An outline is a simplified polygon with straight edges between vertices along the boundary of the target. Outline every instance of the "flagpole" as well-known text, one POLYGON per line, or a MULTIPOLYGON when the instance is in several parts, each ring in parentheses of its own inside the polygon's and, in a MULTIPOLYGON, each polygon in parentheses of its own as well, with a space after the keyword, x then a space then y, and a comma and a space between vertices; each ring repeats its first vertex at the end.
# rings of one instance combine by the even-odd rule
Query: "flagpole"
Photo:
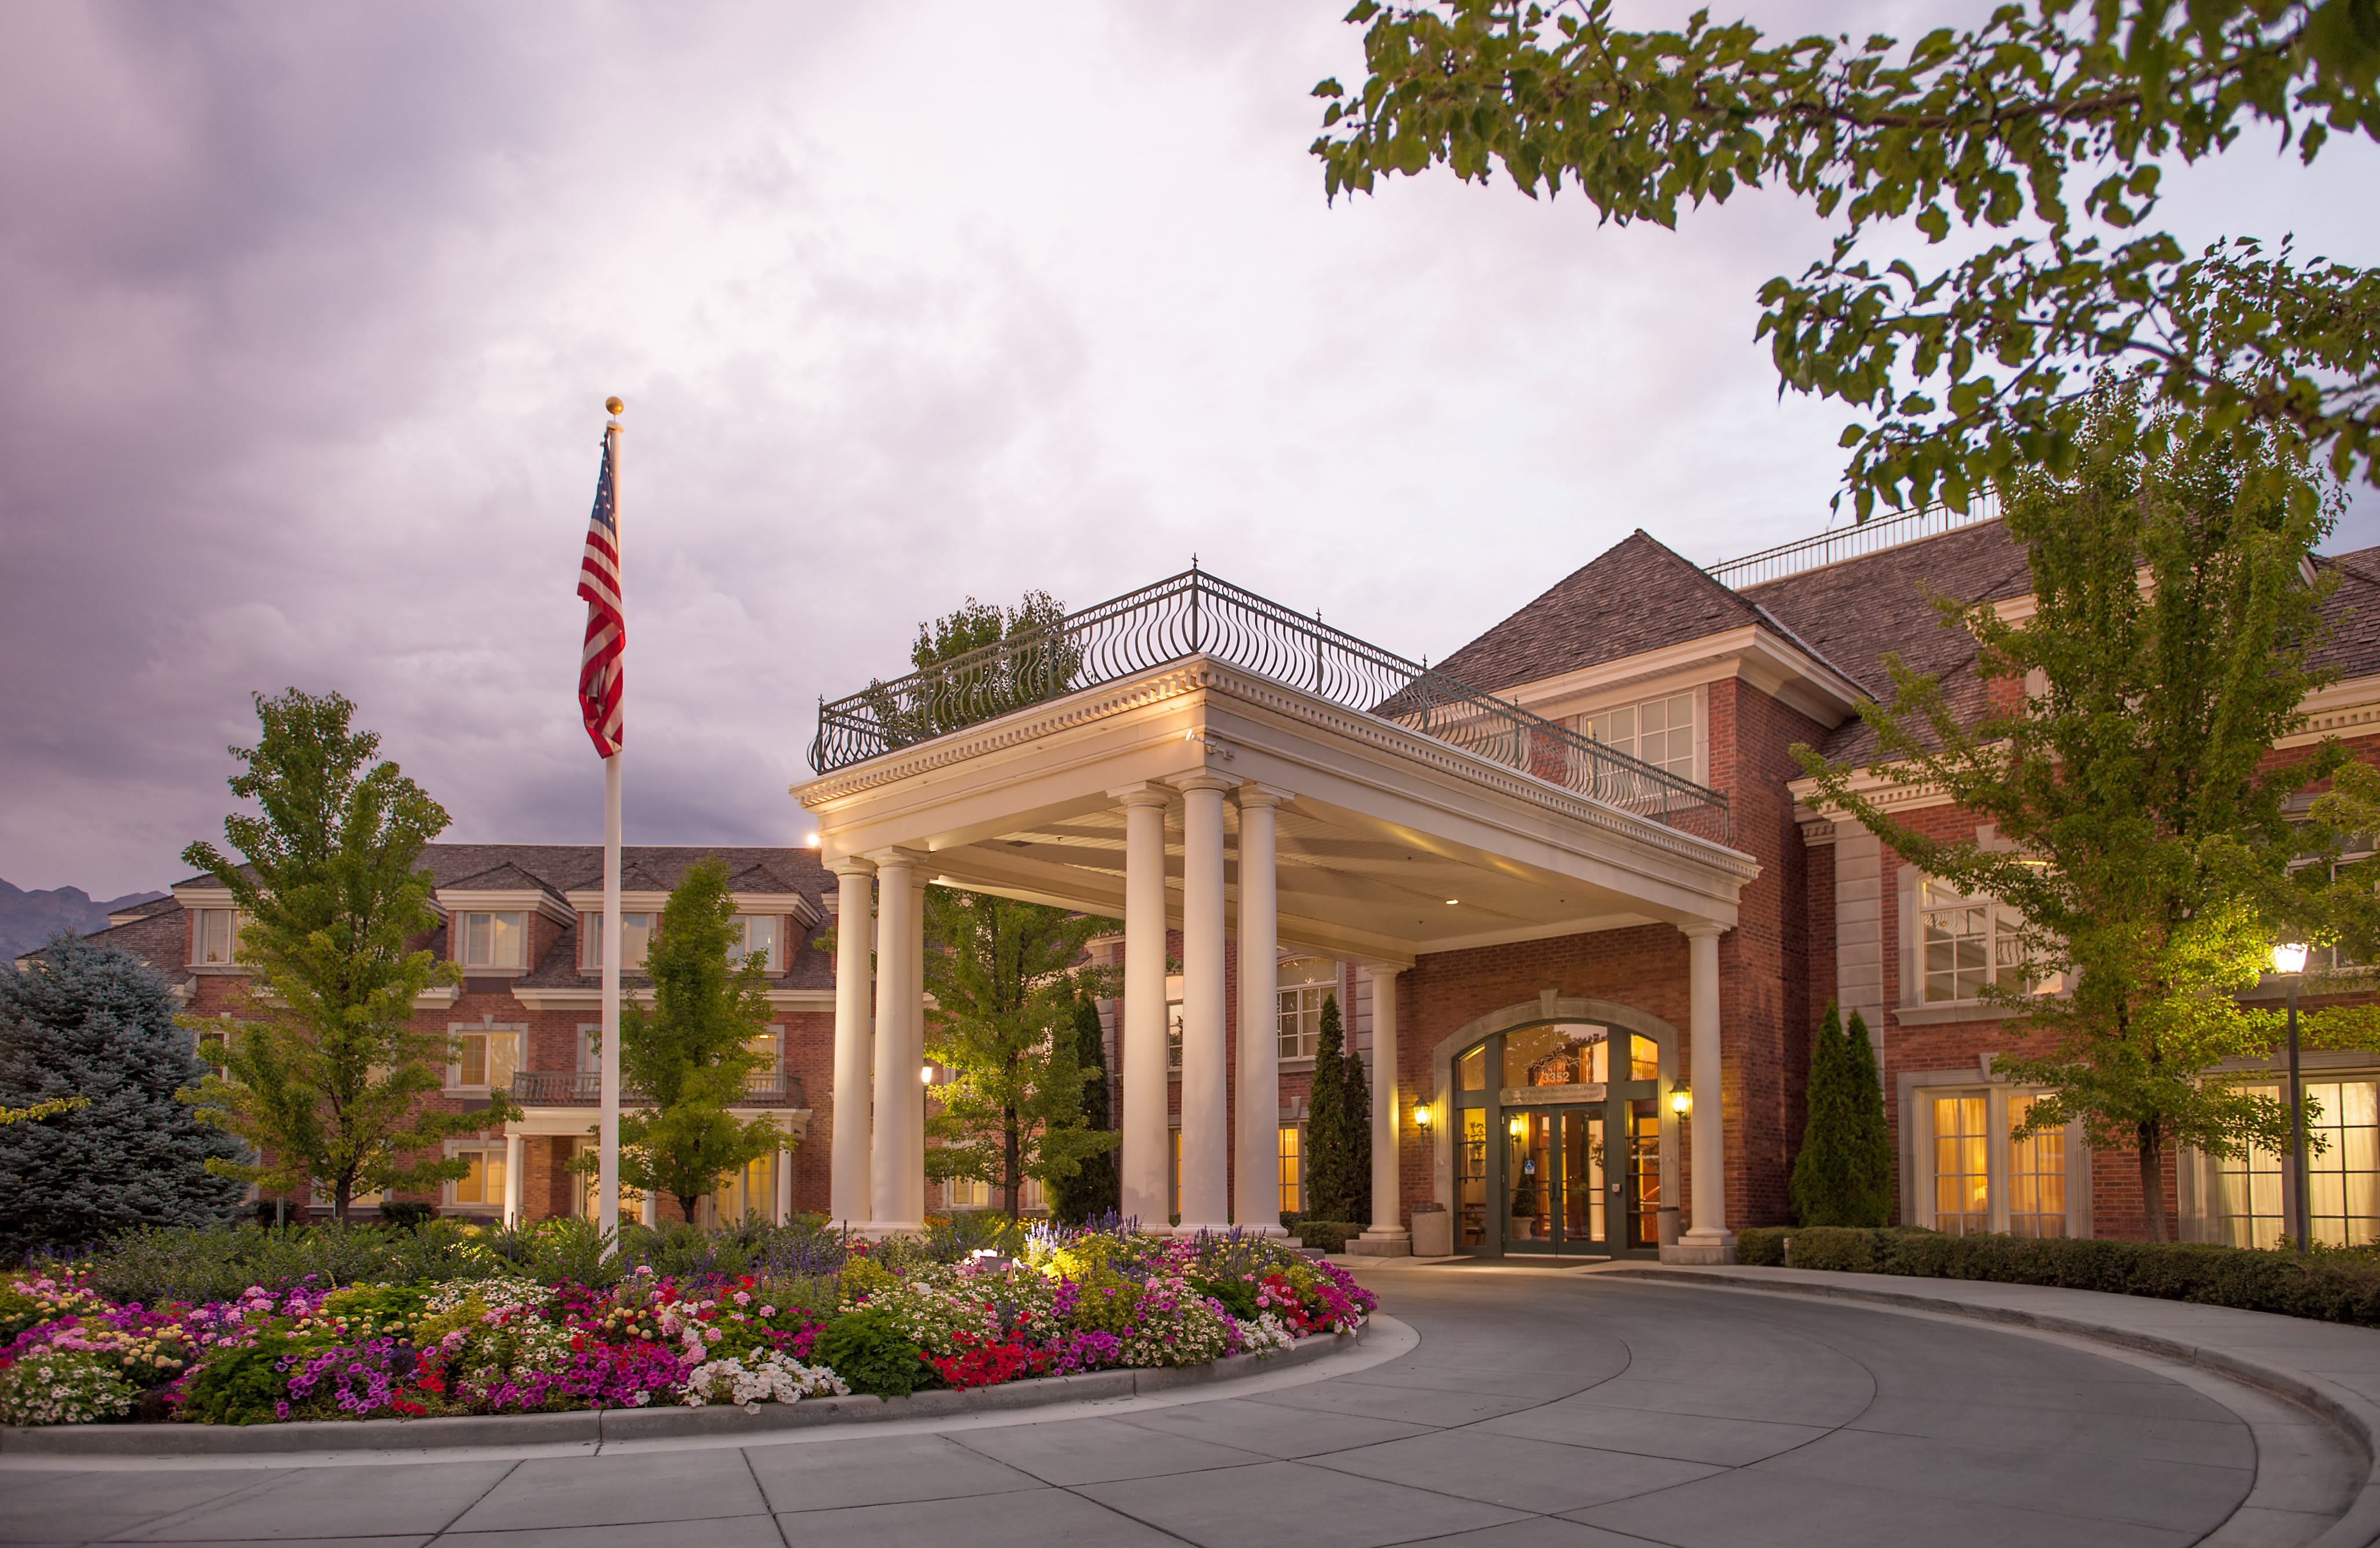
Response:
MULTIPOLYGON (((599 1228, 614 1245, 619 1224, 619 1120, 621 1099, 620 1046, 622 947, 622 847, 621 752, 616 750, 603 760, 605 787, 601 1010, 601 1074, 599 1144, 599 1228)), ((619 548, 621 420, 623 403, 616 397, 606 400, 611 415, 606 429, 611 466, 615 550, 619 548)))

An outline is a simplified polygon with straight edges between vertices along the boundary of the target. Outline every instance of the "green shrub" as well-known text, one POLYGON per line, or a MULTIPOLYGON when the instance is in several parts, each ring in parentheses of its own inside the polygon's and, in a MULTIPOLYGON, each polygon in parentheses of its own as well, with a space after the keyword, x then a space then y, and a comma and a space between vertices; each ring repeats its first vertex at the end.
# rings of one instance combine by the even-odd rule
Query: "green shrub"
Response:
POLYGON ((1737 1262, 1742 1264, 1776 1266, 1785 1264, 1785 1241, 1798 1233, 1791 1228, 1772 1227, 1768 1228, 1746 1228, 1737 1232, 1737 1262))
POLYGON ((1260 1314, 1256 1286, 1244 1279, 1215 1279, 1194 1276, 1187 1280, 1193 1289, 1218 1301, 1234 1317, 1243 1321, 1254 1321, 1260 1314))
POLYGON ((417 1228, 438 1217, 436 1206, 428 1203, 406 1201, 383 1201, 379 1207, 379 1215, 383 1224, 401 1228, 417 1228))
POLYGON ((1882 1227, 1890 1219, 1892 1203, 1892 1145, 1874 1051, 1863 1017, 1854 1010, 1847 1028, 1840 1022, 1835 1005, 1829 1004, 1813 1044, 1807 1090, 1805 1131, 1790 1177, 1790 1193, 1798 1223, 1814 1227, 1882 1227))
POLYGON ((1344 1252, 1347 1240, 1362 1234, 1367 1228, 1361 1223, 1337 1222, 1300 1216, 1293 1228, 1304 1246, 1331 1253, 1344 1252))
POLYGON ((989 1250, 1002 1256, 1014 1257, 1023 1252, 1027 1230, 1023 1221, 1013 1221, 995 1209, 961 1211, 930 1222, 925 1240, 925 1250, 937 1264, 956 1264, 978 1250, 989 1250))
POLYGON ((269 1334, 250 1347, 209 1359, 189 1380, 178 1417, 198 1422, 243 1425, 272 1422, 277 1418, 276 1406, 286 1397, 288 1374, 275 1367, 285 1358, 320 1346, 279 1334, 269 1334))
POLYGON ((921 1349, 900 1330, 890 1312, 865 1309, 837 1317, 820 1332, 811 1349, 811 1361, 828 1365, 856 1392, 886 1397, 909 1395, 932 1375, 924 1362, 921 1349))
POLYGON ((1955 1237, 1908 1228, 1870 1230, 1815 1228, 1792 1231, 1792 1267, 2057 1287, 2170 1300, 2380 1327, 2380 1262, 2365 1254, 2338 1252, 2308 1254, 2200 1244, 2063 1239, 2020 1239, 1985 1235, 1955 1237))

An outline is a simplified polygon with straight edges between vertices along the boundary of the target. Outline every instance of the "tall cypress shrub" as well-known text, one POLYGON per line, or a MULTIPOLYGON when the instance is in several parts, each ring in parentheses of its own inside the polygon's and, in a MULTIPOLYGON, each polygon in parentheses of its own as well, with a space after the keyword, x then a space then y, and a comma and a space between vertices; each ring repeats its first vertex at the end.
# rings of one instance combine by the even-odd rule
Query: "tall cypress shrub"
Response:
POLYGON ((204 1123, 175 1094, 196 1083, 203 1070, 193 1052, 193 1034, 176 1025, 170 988, 161 974, 128 952, 62 936, 18 970, 0 968, 0 1107, 18 1107, 70 1096, 87 1096, 89 1105, 51 1118, 0 1126, 0 1252, 12 1258, 35 1246, 79 1247, 125 1228, 142 1226, 198 1226, 229 1217, 245 1191, 238 1179, 208 1172, 208 1160, 236 1161, 241 1149, 230 1136, 204 1123))
POLYGON ((1372 1217, 1372 1131, 1369 1086, 1361 1052, 1350 1046, 1346 1057, 1346 1073, 1342 1088, 1342 1119, 1349 1156, 1352 1212, 1344 1218, 1351 1222, 1368 1225, 1372 1217))
MULTIPOLYGON (((1083 1157, 1074 1174, 1056 1180, 1049 1190, 1052 1215, 1062 1223, 1080 1226, 1101 1215, 1120 1208, 1120 1179, 1115 1150, 1110 1148, 1083 1157)), ((1087 1078, 1081 1108, 1083 1127, 1094 1132, 1110 1132, 1113 1128, 1104 1037, 1096 998, 1082 992, 1076 998, 1073 1024, 1075 1060, 1087 1078)))
POLYGON ((1352 1221, 1354 1205, 1353 1171, 1346 1121, 1347 1072, 1342 1024, 1335 994, 1327 995, 1321 1010, 1319 1034, 1310 1093, 1306 1131, 1307 1182, 1305 1215, 1312 1218, 1332 1221, 1352 1221))
POLYGON ((1790 1179, 1790 1196, 1799 1224, 1805 1227, 1882 1227, 1890 1218, 1892 1150, 1874 1051, 1862 1016, 1854 1010, 1848 1029, 1841 1025, 1835 1005, 1829 1004, 1814 1043, 1807 1092, 1805 1133, 1790 1179))

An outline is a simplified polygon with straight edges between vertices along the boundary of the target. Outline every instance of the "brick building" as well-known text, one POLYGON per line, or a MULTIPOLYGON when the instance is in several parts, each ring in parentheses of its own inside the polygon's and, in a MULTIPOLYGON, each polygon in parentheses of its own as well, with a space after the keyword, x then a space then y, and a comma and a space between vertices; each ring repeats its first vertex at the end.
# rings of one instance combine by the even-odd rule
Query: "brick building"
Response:
MULTIPOLYGON (((818 849, 719 850, 772 975, 771 1072, 755 1079, 751 1107, 783 1123, 788 1151, 722 1185, 706 1215, 815 1211, 881 1230, 994 1200, 983 1185, 928 1186, 923 1172, 921 889, 932 881, 1089 910, 1123 926, 1092 946, 1123 986, 1103 1008, 1128 1214, 1195 1226, 1262 1225, 1304 1204, 1305 1121, 1321 1003, 1334 994, 1375 1083, 1374 1251, 1402 1252, 1415 1212, 1440 1210, 1459 1252, 1724 1257, 1735 1227, 1785 1222, 1812 1032, 1829 1001, 1862 1013, 1879 1053, 1899 1159, 1900 1219, 1945 1229, 2130 1237, 2143 1228, 2134 1157, 2090 1151, 2079 1131, 2010 1140, 2031 1094, 1992 1075, 2022 1032, 1975 991, 1998 954, 2006 911, 1945 891, 1854 824, 1811 808, 1795 744, 1857 766, 1875 753, 1856 701, 1888 692, 1886 654, 1942 676, 1954 707, 1983 707, 1971 639, 1937 625, 1933 593, 2024 611, 2028 568, 1998 521, 1929 514, 1890 519, 1704 571, 1639 530, 1428 671, 1195 571, 1071 617, 1057 643, 1002 647, 822 707, 811 778, 793 792, 819 819, 818 849), (832 961, 810 942, 835 917, 847 922, 832 961)), ((588 1207, 562 1164, 592 1126, 599 851, 590 846, 432 846, 428 858, 463 986, 424 999, 421 1017, 465 1040, 443 1100, 467 1107, 505 1079, 529 1116, 462 1149, 480 1160, 443 1207, 540 1217, 588 1207)), ((2313 1162, 2309 1208, 2318 1238, 2368 1241, 2380 1232, 2380 1053, 2307 1056, 2330 1145, 2313 1162)), ((2337 575, 2325 661, 2338 671, 2290 748, 2333 734, 2380 761, 2380 550, 2318 559, 2337 575)), ((220 1009, 237 968, 229 901, 202 878, 119 917, 105 936, 166 968, 199 1014, 220 1009)), ((2285 1179, 2275 1156, 2222 1164, 2186 1153, 2168 1164, 2168 1206, 2188 1239, 2269 1244, 2283 1228, 2285 1179)), ((625 857, 629 961, 669 888, 705 850, 634 847, 625 857)), ((1974 817, 1919 791, 1889 791, 1903 819, 1949 838, 1978 832, 1974 817)))

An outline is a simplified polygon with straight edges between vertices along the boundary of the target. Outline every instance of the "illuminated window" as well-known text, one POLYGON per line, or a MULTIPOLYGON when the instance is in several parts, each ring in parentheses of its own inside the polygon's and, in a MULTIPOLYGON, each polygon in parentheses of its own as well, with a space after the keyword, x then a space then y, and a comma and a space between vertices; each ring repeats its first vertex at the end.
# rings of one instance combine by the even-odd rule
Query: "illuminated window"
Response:
POLYGON ((1550 1024, 1513 1031, 1504 1037, 1501 1083, 1508 1088, 1606 1082, 1609 1078, 1609 1034, 1606 1027, 1582 1024, 1550 1024))
POLYGON ((1461 1138, 1456 1154, 1460 1244, 1475 1247, 1487 1244, 1487 1169, 1488 1162, 1487 1111, 1480 1107, 1461 1108, 1461 1138))
POLYGON ((2313 1113, 2309 1125, 2313 1143, 2322 1148, 2308 1153, 2308 1221, 2313 1242, 2332 1246, 2365 1246, 2380 1239, 2380 1156, 2375 1156, 2375 1140, 2380 1132, 2380 1089, 2371 1080, 2306 1084, 2304 1094, 2313 1113))
POLYGON ((1298 1125, 1287 1124, 1278 1128, 1278 1209, 1283 1213, 1298 1213, 1302 1208, 1302 1134, 1298 1125))
POLYGON ((2014 994, 2025 990, 2027 960, 2019 933, 2022 922, 2016 912, 1987 898, 1967 896, 1951 884, 1928 877, 1923 880, 1918 911, 1923 994, 1925 1003, 1979 1000, 1988 985, 2014 994))
POLYGON ((192 965, 227 966, 237 962, 238 939, 247 917, 238 911, 225 907, 192 910, 192 965))
POLYGON ((498 1145, 456 1148, 453 1153, 454 1158, 464 1160, 471 1169, 462 1178, 448 1184, 449 1203, 458 1206, 502 1208, 504 1203, 507 1184, 505 1147, 498 1145))
POLYGON ((754 1160, 742 1168, 723 1175, 710 1199, 714 1223, 722 1226, 734 1226, 751 1218, 773 1219, 776 1191, 777 1155, 772 1153, 754 1160))
POLYGON ((514 912, 466 913, 463 930, 464 963, 466 967, 518 968, 525 965, 527 913, 514 912))
POLYGON ((1636 1082, 1656 1081, 1659 1078, 1658 1046, 1648 1038, 1640 1035, 1633 1037, 1630 1042, 1630 1078, 1636 1082))
POLYGON ((2010 1235, 2023 1238, 2059 1238, 2067 1235, 2066 1175, 2066 1134, 2062 1129, 2046 1130, 2022 1141, 2012 1137, 2036 1101, 2032 1095, 2013 1094, 2007 1101, 2010 1134, 2008 1190, 2010 1235))
POLYGON ((451 1067, 454 1087, 468 1089, 510 1089, 520 1064, 521 1034, 516 1030, 470 1030, 457 1032, 455 1039, 456 1046, 455 1061, 451 1067))
POLYGON ((782 972, 783 954, 779 949, 780 918, 774 915, 750 915, 737 914, 730 920, 731 940, 727 960, 734 964, 740 964, 749 957, 757 956, 761 959, 764 972, 773 975, 782 972))
POLYGON ((1171 1202, 1170 1215, 1174 1219, 1179 1220, 1181 1210, 1182 1131, 1178 1127, 1170 1130, 1170 1191, 1171 1202))
POLYGON ((1166 979, 1167 1010, 1166 1014, 1167 1034, 1167 1063, 1169 1071, 1179 1073, 1183 1065, 1184 1014, 1184 978, 1178 974, 1166 979))
POLYGON ((1312 1058, 1318 1050, 1323 1005, 1338 986, 1338 963, 1327 960, 1303 959, 1282 963, 1280 970, 1278 1005, 1278 1058, 1284 1059, 1312 1058))
MULTIPOLYGON (((624 913, 622 916, 622 970, 634 973, 646 965, 651 938, 654 915, 649 913, 624 913)), ((599 911, 581 914, 581 937, 585 944, 584 965, 590 970, 601 970, 603 916, 599 911)))
POLYGON ((1947 1234, 1959 1235, 1988 1231, 1990 1208, 1988 1164, 1987 1098, 1982 1094, 1935 1096, 1932 1100, 1934 1167, 1933 1171, 1935 1228, 1947 1234))

